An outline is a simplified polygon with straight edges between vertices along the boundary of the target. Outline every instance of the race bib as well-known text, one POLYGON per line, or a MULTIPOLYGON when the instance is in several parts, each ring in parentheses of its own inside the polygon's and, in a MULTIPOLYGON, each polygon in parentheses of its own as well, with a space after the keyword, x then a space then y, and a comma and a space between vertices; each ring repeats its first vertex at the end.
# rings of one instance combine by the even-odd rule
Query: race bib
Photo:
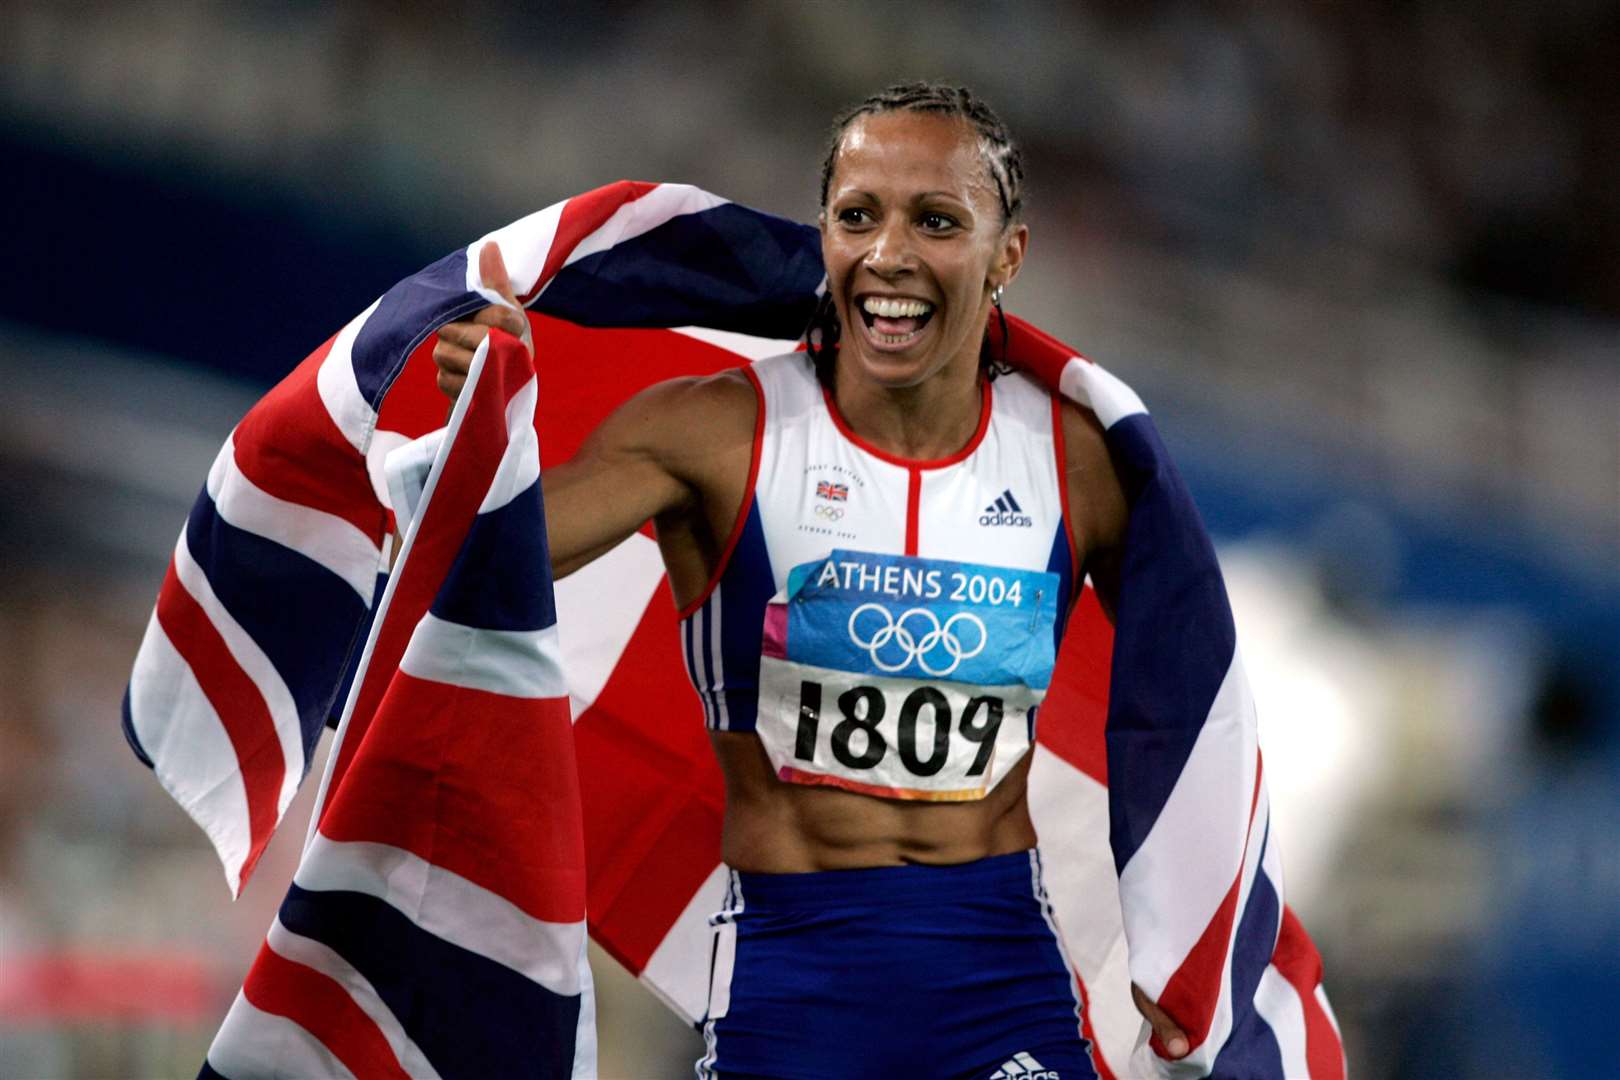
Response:
POLYGON ((779 778, 792 782, 829 785, 895 799, 968 800, 982 798, 1028 750, 1033 740, 1035 710, 1048 689, 1054 661, 1059 577, 1052 573, 910 557, 835 550, 823 559, 793 567, 784 590, 767 605, 761 659, 757 729, 779 778))

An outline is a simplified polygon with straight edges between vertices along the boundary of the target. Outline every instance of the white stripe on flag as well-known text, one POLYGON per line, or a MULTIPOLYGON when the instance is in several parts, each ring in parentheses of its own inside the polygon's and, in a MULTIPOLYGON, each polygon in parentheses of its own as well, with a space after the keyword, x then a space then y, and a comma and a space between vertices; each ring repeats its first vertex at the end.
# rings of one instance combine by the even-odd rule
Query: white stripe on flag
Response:
POLYGON ((380 304, 380 297, 339 331, 317 374, 317 390, 330 416, 347 441, 363 454, 366 450, 377 419, 376 413, 360 392, 353 368, 352 349, 358 333, 380 304))
POLYGON ((376 897, 396 908, 422 929, 446 941, 503 964, 523 974, 557 995, 573 996, 581 993, 579 956, 585 932, 585 922, 555 923, 533 918, 500 895, 402 849, 378 843, 334 841, 317 831, 293 880, 302 888, 314 891, 353 891, 376 897))
POLYGON ((310 1032, 287 1018, 266 1012, 253 1005, 239 992, 207 1054, 208 1064, 222 1076, 236 1080, 251 1077, 319 1077, 334 1080, 353 1080, 353 1074, 310 1032))
POLYGON ((588 946, 588 933, 582 925, 576 963, 581 988, 579 1013, 576 1023, 573 1066, 570 1080, 598 1080, 598 1045, 596 1019, 594 982, 589 963, 588 946))
POLYGON ((515 294, 521 297, 531 291, 548 258, 566 200, 528 215, 475 241, 466 249, 467 259, 466 288, 471 292, 484 293, 478 267, 480 252, 486 244, 493 241, 499 244, 515 294))
POLYGON ((1237 877, 1244 861, 1257 759, 1254 704, 1237 650, 1183 769, 1152 828, 1119 877, 1127 937, 1134 947, 1133 976, 1150 998, 1157 999, 1176 970, 1198 942, 1237 877), (1166 895, 1166 883, 1175 882, 1174 895, 1166 895))
POLYGON ((1281 1051, 1283 1075, 1289 1077, 1306 1077, 1310 1076, 1306 1051, 1306 1027, 1302 1004, 1298 994, 1290 983, 1272 966, 1268 965, 1261 977, 1255 996, 1255 1008, 1271 1028, 1281 1051))
MULTIPOLYGON (((1262 852, 1269 824, 1269 800, 1267 791, 1262 784, 1251 822, 1233 917, 1226 944, 1225 962, 1219 986, 1219 992, 1207 1040, 1190 1057, 1200 1057, 1210 1065, 1231 1034, 1235 1004, 1231 982, 1234 951, 1242 917, 1254 888, 1261 883, 1261 862, 1263 854, 1270 853, 1271 844, 1262 852)), ((1274 933, 1266 942, 1267 951, 1274 949, 1276 937, 1274 933)), ((1281 889, 1276 888, 1279 910, 1282 899, 1281 889)), ((1252 770, 1249 776, 1252 784, 1252 770)))
POLYGON ((438 1073, 367 979, 327 945, 288 930, 277 917, 273 922, 267 936, 267 944, 276 953, 287 960, 314 970, 340 984, 355 1003, 376 1025, 400 1064, 409 1075, 417 1080, 437 1080, 438 1073))
POLYGON ((709 918, 724 905, 728 872, 723 863, 717 865, 693 894, 641 971, 640 980, 684 1020, 691 1025, 701 1021, 707 1008, 709 970, 714 934, 709 928, 709 918))
POLYGON ((427 612, 416 627, 400 662, 400 670, 420 679, 517 698, 561 698, 566 692, 561 669, 560 647, 556 625, 536 630, 511 631, 477 628, 449 622, 427 612))
POLYGON ((1127 1061, 1142 1020, 1131 1001, 1127 950, 1123 932, 1112 854, 1108 844, 1108 789, 1043 745, 1036 745, 1029 776, 1029 809, 1038 834, 1046 845, 1042 874, 1062 938, 1086 986, 1090 1021, 1104 1058, 1112 1064, 1127 1061))
MULTIPOLYGON (((395 451, 412 443, 412 439, 402 433, 379 428, 374 431, 366 453, 367 474, 375 497, 380 504, 395 512, 399 520, 399 528, 402 534, 409 518, 411 507, 407 505, 403 513, 396 503, 395 494, 389 484, 390 477, 387 468, 388 457, 395 451)), ((431 466, 433 455, 430 451, 422 479, 425 483, 425 470, 431 466)))
POLYGON ((1148 411, 1139 396, 1126 384, 1097 364, 1075 357, 1068 362, 1060 375, 1060 387, 1063 395, 1092 409, 1106 430, 1123 418, 1148 411))
POLYGON ((1314 995, 1326 1016, 1336 1036, 1343 1038, 1339 1023, 1326 995, 1324 986, 1319 983, 1315 988, 1314 995))
MULTIPOLYGON (((447 434, 447 428, 440 428, 416 439, 397 443, 383 458, 381 483, 387 494, 386 503, 395 515, 396 525, 401 535, 407 532, 420 507, 427 481, 447 434)), ((380 443, 386 435, 392 437, 394 433, 378 431, 376 438, 380 443)))
POLYGON ((798 343, 796 340, 770 339, 729 331, 694 326, 673 328, 673 332, 716 346, 751 361, 777 356, 794 351, 798 343))
POLYGON ((603 689, 646 612, 649 601, 664 579, 664 567, 655 541, 635 532, 616 548, 555 584, 558 625, 562 630, 561 642, 565 677, 576 720, 592 705, 603 689))
POLYGON ((311 559, 346 581, 369 608, 381 562, 381 551, 367 534, 342 517, 273 496, 256 486, 235 464, 234 437, 227 439, 209 472, 207 490, 220 516, 232 526, 278 543, 311 559))
POLYGON ((477 513, 483 514, 503 507, 538 481, 540 476, 539 448, 534 418, 538 395, 536 378, 532 377, 513 396, 508 403, 505 412, 509 441, 477 513))
POLYGON ((182 532, 177 543, 174 559, 176 574, 182 585, 201 608, 224 642, 234 661, 254 685, 270 715, 281 749, 284 772, 277 803, 277 822, 295 795, 305 773, 301 722, 290 691, 271 661, 254 639, 239 625, 214 592, 211 584, 189 550, 186 534, 182 532))
POLYGON ((236 755, 221 721, 187 664, 164 633, 155 613, 151 616, 134 665, 129 686, 131 716, 138 739, 154 764, 159 782, 205 831, 219 854, 233 896, 240 892, 240 871, 251 845, 245 788, 236 755))
POLYGON ((648 232, 679 216, 696 213, 723 205, 729 201, 690 185, 682 184, 661 184, 643 195, 622 205, 599 227, 580 241, 564 260, 565 266, 596 253, 605 251, 629 239, 648 232))

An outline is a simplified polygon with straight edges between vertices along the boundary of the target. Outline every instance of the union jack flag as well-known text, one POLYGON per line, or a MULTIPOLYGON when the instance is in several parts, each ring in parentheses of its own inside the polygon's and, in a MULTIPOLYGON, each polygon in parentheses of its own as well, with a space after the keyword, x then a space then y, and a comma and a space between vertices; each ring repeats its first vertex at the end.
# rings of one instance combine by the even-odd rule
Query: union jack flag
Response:
POLYGON ((848 494, 848 486, 844 484, 837 484, 826 481, 818 481, 816 491, 818 497, 830 500, 839 501, 847 500, 848 494))
MULTIPOLYGON (((398 284, 319 349, 250 412, 228 439, 182 534, 126 694, 124 728, 132 746, 212 838, 233 891, 241 888, 298 784, 326 718, 351 698, 317 823, 286 905, 208 1060, 224 1076, 271 1071, 279 1060, 339 1062, 352 1072, 427 1075, 465 1071, 463 1049, 475 1046, 496 1075, 521 1058, 542 1076, 589 1068, 589 976, 573 965, 572 916, 565 777, 549 775, 551 796, 525 809, 500 793, 534 788, 521 754, 448 762, 415 737, 444 727, 420 715, 487 692, 437 668, 410 641, 429 616, 468 632, 467 662, 488 674, 512 663, 490 630, 529 632, 537 628, 444 615, 455 575, 544 575, 545 555, 509 561, 438 507, 451 467, 475 470, 509 455, 454 449, 494 424, 463 425, 440 453, 438 495, 415 508, 390 489, 387 455, 442 424, 430 353, 434 329, 499 299, 476 279, 477 251, 497 239, 535 331, 541 463, 567 460, 587 432, 631 392, 672 375, 708 373, 789 348, 807 321, 822 279, 816 230, 739 207, 690 187, 622 182, 558 204, 500 230, 398 284), (432 988, 440 958, 459 950, 515 968, 565 1004, 547 1015, 556 1053, 536 1052, 497 1011, 440 1013, 432 988), (377 810, 390 792, 441 792, 489 786, 498 799, 486 809, 556 858, 534 874, 503 865, 478 828, 475 800, 425 855, 412 823, 377 810), (463 883, 511 918, 470 946, 400 889, 414 881, 463 883), (394 578, 383 575, 390 513, 412 522, 394 578), (410 965, 364 930, 379 921, 416 942, 410 965), (318 994, 322 1009, 296 1011, 285 988, 318 994), (506 961, 527 948, 551 958, 537 968, 506 961), (375 632, 370 617, 379 594, 388 596, 375 632)), ((1084 1018, 1102 1070, 1125 1068, 1141 1025, 1129 998, 1133 978, 1188 1026, 1195 1054, 1174 1069, 1143 1048, 1145 1067, 1175 1075, 1340 1076, 1343 1059, 1311 942, 1283 905, 1254 732, 1224 593, 1203 529, 1134 395, 1055 340, 1013 319, 1012 358, 1102 417, 1133 503, 1117 634, 1087 588, 1078 602, 1042 716, 1030 792, 1058 922, 1088 1002, 1084 1018)), ((654 540, 640 533, 555 586, 555 610, 583 812, 584 906, 594 938, 687 1020, 699 1021, 705 1008, 710 914, 722 905, 721 781, 683 672, 673 609, 654 540)), ((516 402, 510 349, 496 348, 483 401, 516 402)), ((557 767, 557 707, 508 693, 533 714, 557 767)), ((474 471, 456 489, 490 490, 474 471)), ((506 446, 522 425, 503 412, 506 446)))
POLYGON ((442 1076, 594 1076, 594 1032, 586 951, 583 833, 572 734, 547 557, 534 414, 538 382, 523 344, 500 332, 479 353, 428 475, 375 621, 323 786, 326 796, 288 895, 209 1053, 201 1075, 442 1076))

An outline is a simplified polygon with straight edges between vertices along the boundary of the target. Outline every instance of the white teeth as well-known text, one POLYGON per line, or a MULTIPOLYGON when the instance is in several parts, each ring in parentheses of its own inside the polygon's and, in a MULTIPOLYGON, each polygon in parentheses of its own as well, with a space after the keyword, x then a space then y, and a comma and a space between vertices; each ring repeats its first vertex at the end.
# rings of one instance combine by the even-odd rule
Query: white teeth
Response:
POLYGON ((888 318, 915 317, 921 316, 932 310, 932 305, 921 300, 877 297, 868 297, 863 300, 862 306, 866 312, 875 316, 888 318))

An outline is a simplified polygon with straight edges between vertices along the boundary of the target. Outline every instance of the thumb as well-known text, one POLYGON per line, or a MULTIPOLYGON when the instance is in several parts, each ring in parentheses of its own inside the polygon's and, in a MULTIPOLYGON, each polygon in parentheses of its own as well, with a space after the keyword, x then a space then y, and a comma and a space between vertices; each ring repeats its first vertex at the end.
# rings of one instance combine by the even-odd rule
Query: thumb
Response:
POLYGON ((479 255, 479 275, 483 286, 498 293, 514 307, 519 307, 506 265, 498 243, 491 240, 483 246, 479 255))
POLYGON ((494 323, 520 339, 533 355, 533 344, 530 324, 522 306, 518 302, 498 243, 490 241, 481 248, 479 254, 479 273, 481 284, 499 294, 511 310, 502 314, 502 320, 494 323))
POLYGON ((1190 1042, 1183 1031, 1163 1008, 1149 998, 1134 982, 1132 988, 1133 998, 1139 1011, 1149 1021, 1155 1037, 1163 1047, 1165 1056, 1173 1060, 1186 1056, 1190 1049, 1190 1042))

